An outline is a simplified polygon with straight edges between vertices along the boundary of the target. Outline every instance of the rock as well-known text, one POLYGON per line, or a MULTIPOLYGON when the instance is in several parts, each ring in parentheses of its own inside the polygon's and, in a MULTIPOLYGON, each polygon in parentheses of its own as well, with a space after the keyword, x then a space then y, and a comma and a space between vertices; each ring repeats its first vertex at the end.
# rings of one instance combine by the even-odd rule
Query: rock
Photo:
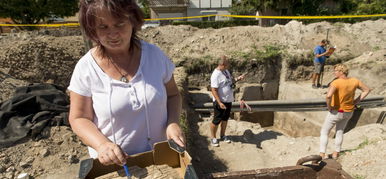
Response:
POLYGON ((42 141, 40 140, 34 143, 34 147, 38 147, 42 146, 42 141))
POLYGON ((28 173, 22 173, 18 175, 17 178, 18 179, 30 179, 30 177, 28 173))
POLYGON ((10 158, 6 156, 3 158, 2 157, 2 161, 4 164, 8 164, 10 162, 10 158))
POLYGON ((0 166, 0 173, 2 173, 6 171, 6 167, 1 165, 0 166))
POLYGON ((19 166, 23 168, 27 168, 30 167, 30 163, 26 162, 27 161, 23 161, 19 163, 19 166))
POLYGON ((311 147, 309 145, 306 149, 307 151, 311 151, 311 147))
POLYGON ((76 155, 69 155, 68 158, 68 162, 72 164, 73 163, 78 163, 79 161, 79 160, 76 155))
POLYGON ((34 160, 34 158, 30 157, 29 156, 26 160, 19 163, 19 166, 23 168, 27 168, 31 166, 31 164, 34 160))
POLYGON ((51 152, 47 149, 44 149, 40 151, 40 156, 45 157, 47 157, 50 153, 51 152))
POLYGON ((14 173, 13 172, 9 172, 5 174, 5 178, 6 178, 10 179, 14 177, 14 173))
POLYGON ((12 172, 16 171, 14 170, 16 169, 12 166, 11 166, 7 168, 6 171, 7 173, 12 172))

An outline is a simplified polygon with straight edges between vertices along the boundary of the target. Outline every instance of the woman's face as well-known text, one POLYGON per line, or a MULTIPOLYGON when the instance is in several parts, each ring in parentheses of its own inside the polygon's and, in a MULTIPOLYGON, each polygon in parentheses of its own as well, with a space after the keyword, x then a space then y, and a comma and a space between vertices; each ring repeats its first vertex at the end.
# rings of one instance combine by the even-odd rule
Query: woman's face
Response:
POLYGON ((126 19, 117 19, 112 16, 107 10, 102 10, 98 13, 99 17, 96 18, 96 34, 101 45, 105 47, 107 51, 114 52, 124 51, 128 51, 130 45, 130 41, 132 34, 133 29, 131 24, 128 18, 126 19))
POLYGON ((335 67, 334 72, 335 77, 339 77, 344 73, 340 71, 340 70, 336 68, 335 67))

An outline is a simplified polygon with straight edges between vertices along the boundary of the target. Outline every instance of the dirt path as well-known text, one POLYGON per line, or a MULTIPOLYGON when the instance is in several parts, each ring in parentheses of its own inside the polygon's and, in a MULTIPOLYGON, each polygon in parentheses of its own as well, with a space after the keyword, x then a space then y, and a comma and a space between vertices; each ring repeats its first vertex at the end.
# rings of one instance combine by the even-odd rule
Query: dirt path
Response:
MULTIPOLYGON (((287 166, 294 166, 300 158, 310 155, 314 155, 319 153, 319 137, 305 137, 293 138, 272 130, 262 128, 257 124, 240 121, 229 120, 228 130, 227 134, 231 137, 233 143, 220 142, 220 147, 214 147, 209 145, 209 119, 205 119, 204 121, 198 122, 200 136, 195 142, 196 158, 194 158, 194 165, 201 169, 200 174, 203 175, 212 172, 236 171, 287 166), (214 160, 204 160, 209 158, 214 158, 214 160)), ((386 156, 386 126, 379 124, 372 124, 356 128, 345 134, 345 139, 343 145, 344 154, 337 160, 343 165, 343 169, 351 175, 358 178, 381 179, 385 177, 384 167, 386 167, 386 162, 384 159, 386 156)), ((333 149, 333 139, 330 139, 327 151, 332 153, 333 149)))

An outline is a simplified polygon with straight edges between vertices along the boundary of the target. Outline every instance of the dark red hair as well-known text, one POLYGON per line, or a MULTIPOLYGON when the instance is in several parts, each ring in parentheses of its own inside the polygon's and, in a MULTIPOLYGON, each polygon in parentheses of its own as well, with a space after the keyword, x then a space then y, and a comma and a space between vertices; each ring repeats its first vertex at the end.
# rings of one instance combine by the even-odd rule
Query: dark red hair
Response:
POLYGON ((106 55, 103 47, 100 43, 97 36, 96 31, 96 19, 98 16, 98 11, 102 9, 106 9, 112 16, 118 19, 124 19, 128 18, 133 28, 133 30, 130 42, 130 51, 134 46, 140 47, 140 40, 137 34, 144 22, 143 13, 139 7, 134 0, 80 0, 79 20, 81 29, 87 37, 93 41, 99 46, 102 51, 102 55, 106 55))

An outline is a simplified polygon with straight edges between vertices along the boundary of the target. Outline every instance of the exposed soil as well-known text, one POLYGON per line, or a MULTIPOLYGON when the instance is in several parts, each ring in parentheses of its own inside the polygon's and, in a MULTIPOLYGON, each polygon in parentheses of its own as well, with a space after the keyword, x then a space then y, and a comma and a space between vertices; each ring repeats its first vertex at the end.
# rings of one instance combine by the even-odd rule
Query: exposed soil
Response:
MULTIPOLYGON (((326 30, 330 29, 330 39, 334 45, 338 46, 333 59, 345 59, 350 67, 354 68, 350 75, 359 77, 374 88, 373 95, 386 95, 386 83, 383 78, 386 74, 386 20, 381 20, 349 24, 337 23, 332 25, 326 22, 304 25, 294 20, 285 25, 278 25, 270 28, 253 26, 224 28, 220 29, 199 29, 188 26, 164 26, 156 28, 149 28, 141 33, 142 38, 161 47, 165 52, 179 67, 176 73, 176 77, 180 88, 186 90, 188 76, 197 74, 184 74, 182 62, 196 58, 205 58, 210 55, 212 60, 222 54, 228 55, 238 59, 234 52, 242 52, 247 53, 256 48, 261 50, 266 45, 278 46, 284 49, 280 60, 302 60, 309 59, 312 63, 310 55, 314 46, 326 36, 326 30)), ((305 156, 318 153, 319 138, 309 136, 294 138, 286 135, 277 130, 262 128, 259 124, 230 120, 228 132, 234 142, 228 143, 220 142, 220 147, 213 147, 209 145, 208 136, 208 118, 189 118, 189 150, 193 158, 193 163, 199 176, 214 172, 246 170, 252 169, 295 165, 298 159, 305 156)), ((85 52, 82 38, 76 30, 66 33, 45 30, 41 32, 5 34, 0 35, 0 85, 1 101, 7 100, 11 95, 15 87, 21 86, 33 82, 43 82, 50 81, 63 86, 68 85, 72 70, 77 61, 85 52)), ((70 128, 65 126, 46 128, 45 133, 46 138, 36 141, 26 139, 6 148, 0 146, 0 178, 14 178, 24 172, 35 178, 70 178, 76 176, 80 159, 87 158, 87 150, 70 128)), ((386 128, 384 124, 371 124, 355 128, 345 135, 343 146, 345 151, 338 161, 343 165, 343 169, 356 178, 386 178, 386 160, 386 128)), ((285 70, 276 73, 286 73, 286 80, 293 80, 301 84, 308 79, 311 71, 310 62, 289 67, 285 70)), ((208 75, 203 79, 194 85, 206 86, 208 75)), ((327 151, 332 152, 332 138, 327 151)), ((202 66, 206 71, 210 71, 209 66, 202 66)), ((259 83, 264 82, 265 78, 260 78, 259 83)))
MULTIPOLYGON (((136 166, 130 167, 128 168, 130 172, 131 176, 131 179, 156 179, 154 178, 161 179, 178 179, 179 175, 177 171, 171 167, 167 165, 152 165, 145 168, 141 168, 136 166)), ((114 172, 95 178, 98 179, 127 179, 127 177, 125 172, 123 169, 116 172, 114 172)))

